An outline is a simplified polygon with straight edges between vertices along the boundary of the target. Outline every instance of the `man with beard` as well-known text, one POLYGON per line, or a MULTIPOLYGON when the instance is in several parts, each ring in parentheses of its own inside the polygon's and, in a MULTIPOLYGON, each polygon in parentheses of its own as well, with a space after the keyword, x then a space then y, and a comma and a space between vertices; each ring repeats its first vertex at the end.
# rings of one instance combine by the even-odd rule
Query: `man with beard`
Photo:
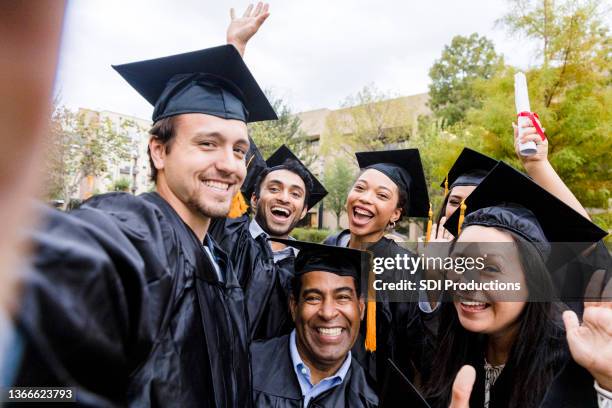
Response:
POLYGON ((314 207, 327 193, 321 184, 299 159, 286 146, 282 146, 264 163, 258 163, 256 157, 262 157, 255 152, 251 153, 253 160, 249 162, 247 179, 242 188, 243 194, 251 197, 251 207, 254 211, 254 216, 251 221, 246 213, 239 217, 214 220, 211 227, 211 233, 220 246, 228 252, 238 275, 239 281, 245 292, 248 319, 250 324, 251 339, 267 339, 288 333, 293 325, 287 309, 287 305, 290 282, 293 274, 294 249, 278 242, 268 242, 267 238, 289 238, 289 234, 304 217, 309 209, 314 207))
POLYGON ((23 359, 15 381, 15 386, 72 386, 71 395, 81 404, 91 406, 251 407, 251 375, 243 293, 227 256, 207 234, 211 218, 227 215, 233 195, 238 191, 246 175, 245 159, 249 148, 246 122, 277 119, 273 109, 234 47, 229 45, 114 67, 154 108, 149 151, 156 191, 135 197, 122 192, 95 196, 70 214, 43 209, 45 227, 31 234, 35 250, 29 275, 25 278, 22 305, 16 319, 25 341, 23 359))

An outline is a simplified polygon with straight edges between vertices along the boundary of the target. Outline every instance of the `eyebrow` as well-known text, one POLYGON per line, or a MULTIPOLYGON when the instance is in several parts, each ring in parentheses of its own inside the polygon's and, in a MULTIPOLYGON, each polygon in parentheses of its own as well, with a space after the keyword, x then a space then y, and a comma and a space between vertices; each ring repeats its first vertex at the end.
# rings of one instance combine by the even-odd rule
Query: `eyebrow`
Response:
MULTIPOLYGON (((206 138, 213 139, 225 139, 225 136, 219 132, 215 131, 209 133, 200 131, 200 132, 196 133, 194 137, 195 140, 206 138)), ((233 143, 236 145, 241 145, 247 148, 247 150, 250 146, 250 143, 248 139, 244 138, 242 138, 233 143)))
MULTIPOLYGON (((268 181, 267 184, 280 184, 284 185, 284 183, 280 180, 276 179, 272 179, 268 181)), ((303 193, 304 189, 300 186, 295 184, 294 185, 290 185, 289 188, 296 188, 302 191, 303 193)))
MULTIPOLYGON (((302 292, 302 297, 304 297, 310 294, 316 294, 323 295, 323 292, 319 289, 315 288, 312 288, 308 289, 304 289, 303 294, 302 292)), ((351 294, 356 294, 356 292, 354 288, 348 287, 341 287, 333 290, 334 294, 337 294, 341 292, 351 292, 351 294)))
MULTIPOLYGON (((383 189, 390 192, 391 194, 393 191, 391 189, 385 186, 380 185, 376 188, 379 189, 383 189)), ((360 182, 365 184, 368 185, 368 182, 365 180, 360 178, 354 183, 356 184, 360 182)))

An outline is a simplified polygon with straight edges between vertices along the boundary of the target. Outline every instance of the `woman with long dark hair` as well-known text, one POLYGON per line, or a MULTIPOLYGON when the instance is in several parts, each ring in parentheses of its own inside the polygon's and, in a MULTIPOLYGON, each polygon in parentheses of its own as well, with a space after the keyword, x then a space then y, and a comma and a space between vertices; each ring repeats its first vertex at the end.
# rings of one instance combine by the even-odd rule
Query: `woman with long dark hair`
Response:
MULTIPOLYGON (((483 267, 478 276, 479 281, 513 281, 523 288, 512 299, 502 298, 503 293, 484 290, 467 291, 459 289, 451 292, 452 302, 442 304, 439 341, 429 375, 422 390, 433 406, 446 407, 451 402, 453 380, 461 367, 468 364, 476 368, 476 379, 470 401, 470 407, 528 407, 551 406, 597 406, 596 388, 602 395, 611 390, 612 380, 612 366, 612 334, 609 330, 601 337, 609 339, 601 348, 591 347, 589 359, 578 351, 580 342, 576 340, 572 314, 563 317, 569 330, 568 336, 561 320, 561 303, 552 302, 555 290, 549 271, 551 265, 566 262, 586 243, 593 243, 604 237, 606 233, 526 177, 500 162, 466 200, 465 220, 461 222, 459 214, 452 215, 445 226, 458 237, 453 253, 458 256, 484 255, 464 249, 475 247, 474 243, 489 242, 483 267), (560 242, 576 242, 560 251, 560 242)), ((605 309, 598 322, 604 322, 610 311, 605 309)), ((592 312, 584 321, 592 321, 592 312)))

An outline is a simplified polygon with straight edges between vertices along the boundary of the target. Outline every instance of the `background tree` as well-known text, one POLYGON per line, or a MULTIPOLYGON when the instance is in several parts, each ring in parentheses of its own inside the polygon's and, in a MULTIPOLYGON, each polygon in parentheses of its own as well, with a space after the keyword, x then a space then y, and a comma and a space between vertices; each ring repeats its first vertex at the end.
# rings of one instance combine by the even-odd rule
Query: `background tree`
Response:
POLYGON ((308 137, 300 128, 301 121, 299 117, 293 113, 287 102, 280 97, 275 96, 270 90, 264 91, 278 116, 278 120, 274 121, 268 121, 249 123, 249 133, 257 145, 265 160, 277 149, 284 144, 291 149, 298 158, 308 166, 313 162, 316 157, 311 141, 308 137))
POLYGON ((467 111, 471 108, 480 106, 480 100, 472 85, 476 79, 490 79, 503 64, 503 60, 495 51, 493 43, 485 37, 474 33, 467 37, 458 35, 453 38, 450 45, 445 46, 441 56, 430 69, 429 74, 431 81, 429 89, 430 106, 438 118, 444 119, 446 125, 452 125, 464 119, 467 111))
POLYGON ((62 106, 57 106, 53 113, 51 121, 51 136, 49 140, 49 150, 47 166, 48 182, 47 199, 61 199, 68 203, 77 190, 79 185, 84 178, 101 176, 108 171, 109 165, 119 163, 130 158, 131 141, 128 135, 128 128, 135 126, 131 121, 123 121, 117 127, 108 119, 103 119, 86 111, 73 112, 62 106))
MULTIPOLYGON (((538 45, 538 54, 543 56, 542 65, 527 71, 531 109, 539 114, 549 140, 549 159, 563 180, 585 206, 607 208, 612 186, 612 109, 612 88, 610 78, 610 66, 611 44, 608 28, 601 20, 597 2, 558 2, 553 9, 548 1, 512 1, 513 10, 501 20, 511 31, 523 33, 526 45, 529 40, 538 45), (541 27, 546 18, 546 28, 541 27)), ((489 81, 479 81, 474 85, 482 99, 482 108, 470 110, 463 125, 463 133, 482 140, 484 152, 509 162, 520 168, 513 149, 511 122, 516 121, 513 91, 513 80, 514 68, 506 67, 489 81)))
POLYGON ((378 150, 391 147, 398 147, 408 139, 416 126, 416 119, 412 107, 407 104, 405 98, 398 98, 388 93, 379 90, 373 85, 368 85, 356 94, 347 98, 342 104, 343 108, 330 114, 326 121, 324 143, 321 150, 325 155, 336 154, 340 151, 348 156, 352 156, 355 151, 366 150, 378 150))
POLYGON ((323 179, 323 183, 329 194, 325 198, 325 205, 336 215, 337 225, 340 226, 340 218, 345 209, 346 198, 355 178, 354 167, 350 161, 343 158, 334 158, 326 167, 323 179))

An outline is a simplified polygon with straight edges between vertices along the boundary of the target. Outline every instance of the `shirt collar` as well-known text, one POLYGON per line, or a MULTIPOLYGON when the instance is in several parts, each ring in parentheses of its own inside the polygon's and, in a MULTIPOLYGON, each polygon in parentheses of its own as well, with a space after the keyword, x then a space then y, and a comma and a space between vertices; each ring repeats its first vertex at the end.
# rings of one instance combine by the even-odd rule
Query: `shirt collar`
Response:
MULTIPOLYGON (((269 236, 257 222, 255 219, 252 219, 249 225, 249 231, 252 238, 255 239, 262 235, 267 239, 269 236)), ((295 257, 297 256, 298 250, 292 247, 287 247, 275 252, 279 252, 283 253, 291 251, 295 257)), ((287 239, 294 240, 290 235, 287 239)))
MULTIPOLYGON (((294 328, 290 335, 290 353, 295 373, 300 381, 299 381, 302 386, 302 380, 307 380, 311 388, 312 386, 311 376, 309 368, 302 360, 297 349, 296 336, 296 331, 294 328)), ((337 380, 340 384, 343 382, 350 367, 352 357, 350 349, 343 363, 334 375, 321 380, 321 382, 328 380, 329 381, 333 381, 337 380)))

